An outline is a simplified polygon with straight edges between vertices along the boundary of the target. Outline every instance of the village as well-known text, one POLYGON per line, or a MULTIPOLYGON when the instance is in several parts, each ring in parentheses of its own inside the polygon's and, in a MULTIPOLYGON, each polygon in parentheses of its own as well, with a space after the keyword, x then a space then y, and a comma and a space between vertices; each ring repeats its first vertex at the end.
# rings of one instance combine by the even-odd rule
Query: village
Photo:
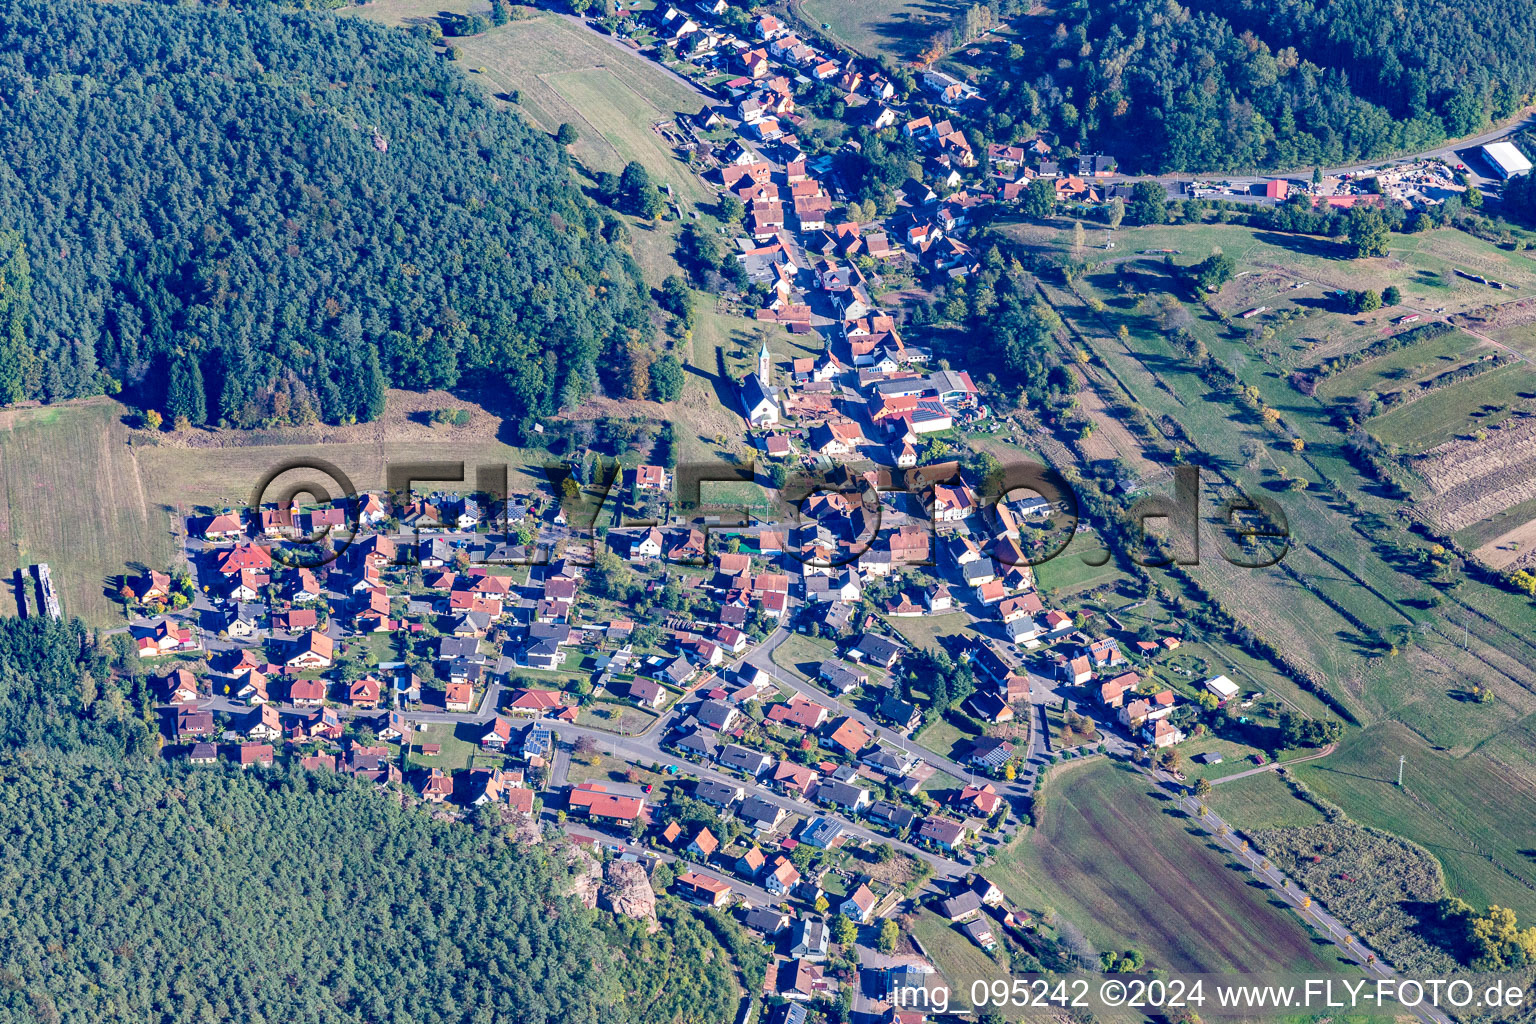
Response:
MULTIPOLYGON (((1123 174, 1111 155, 1075 152, 1051 137, 988 139, 984 133, 986 98, 977 84, 930 66, 902 68, 801 38, 792 25, 770 13, 745 21, 724 2, 702 0, 690 5, 622 4, 609 16, 587 24, 687 78, 714 100, 692 119, 683 118, 679 151, 708 168, 749 210, 743 256, 787 269, 756 277, 772 286, 775 301, 757 315, 806 331, 811 312, 789 295, 801 274, 815 278, 815 291, 856 293, 836 300, 846 321, 864 316, 841 307, 868 301, 871 267, 911 265, 939 280, 956 280, 975 270, 975 256, 962 238, 981 207, 1021 207, 1036 180, 1053 206, 1101 221, 1108 203, 1133 201, 1135 178, 1123 174), (880 203, 880 218, 836 215, 849 196, 847 182, 833 180, 834 155, 855 128, 895 132, 918 147, 923 167, 880 203), (827 135, 829 112, 838 129, 827 135)), ((1273 205, 1300 198, 1315 206, 1337 209, 1388 203, 1410 210, 1434 208, 1472 188, 1490 191, 1531 166, 1508 142, 1496 142, 1469 153, 1470 164, 1451 153, 1293 176, 1169 176, 1139 179, 1162 189, 1167 199, 1211 199, 1240 204, 1273 205)), ((1003 32, 1008 26, 996 24, 985 35, 1003 32)))
MULTIPOLYGON (((755 21, 748 39, 708 20, 720 11, 704 3, 693 16, 666 5, 627 21, 695 67, 725 100, 698 115, 695 139, 711 136, 704 181, 740 203, 741 309, 759 325, 811 340, 819 355, 778 356, 763 331, 749 370, 733 381, 743 430, 774 479, 783 521, 696 516, 698 496, 682 494, 675 465, 640 464, 616 469, 611 526, 581 531, 570 492, 365 494, 326 505, 213 510, 185 522, 188 570, 127 577, 123 597, 142 617, 132 630, 137 657, 175 664, 160 680, 167 756, 246 767, 290 763, 400 787, 445 814, 493 817, 530 843, 561 832, 610 866, 582 898, 633 917, 654 915, 651 887, 733 915, 774 952, 762 990, 774 1021, 805 1021, 810 1002, 838 998, 873 1019, 910 1022, 943 997, 944 975, 903 923, 929 913, 986 954, 1006 935, 1047 963, 1057 940, 985 875, 987 862, 1027 820, 1045 768, 1066 758, 1114 756, 1182 781, 1179 745, 1262 699, 1222 674, 1172 688, 1151 670, 1181 647, 1179 634, 1123 630, 1113 617, 1050 604, 1029 564, 1070 511, 1033 490, 988 494, 993 465, 964 453, 963 434, 995 428, 987 398, 970 372, 902 339, 903 311, 878 304, 893 278, 961 282, 981 265, 965 238, 980 215, 1049 190, 1049 203, 1088 214, 1137 197, 1106 156, 1061 156, 1046 139, 977 148, 958 124, 975 88, 939 72, 922 75, 922 103, 898 105, 890 78, 809 46, 770 15, 755 21), (909 180, 886 212, 851 201, 827 154, 811 158, 799 147, 796 96, 831 86, 853 121, 896 130, 924 153, 923 178, 909 180), (908 623, 959 614, 966 625, 918 643, 908 623)), ((1441 203, 1468 183, 1443 162, 1422 161, 1371 180, 1155 181, 1160 195, 1277 204, 1304 194, 1315 205, 1441 203)))
MULTIPOLYGON (((974 490, 964 484, 928 487, 927 515, 865 535, 863 507, 832 497, 795 529, 759 525, 721 537, 686 524, 608 530, 606 551, 589 567, 557 556, 547 564, 514 568, 485 561, 506 547, 509 524, 558 535, 566 515, 552 498, 420 495, 397 510, 375 493, 322 506, 215 512, 186 521, 189 571, 127 576, 123 597, 144 615, 129 631, 138 660, 169 666, 157 680, 167 755, 198 765, 270 766, 281 762, 407 788, 424 803, 466 815, 487 804, 531 839, 549 827, 654 872, 667 864, 673 892, 708 907, 733 907, 782 954, 772 986, 790 1002, 830 991, 825 946, 840 916, 874 932, 897 906, 930 898, 984 950, 992 947, 991 929, 1025 927, 975 869, 1014 829, 1052 752, 1045 709, 1070 705, 1099 721, 1103 743, 1085 753, 1147 758, 1184 740, 1191 706, 1163 687, 1145 688, 1134 669, 1179 646, 1176 637, 1130 642, 1092 637, 1042 602, 1017 545, 1021 524, 1048 511, 1038 497, 1000 503, 983 513, 974 490), (969 644, 956 677, 961 713, 989 730, 949 757, 911 738, 935 712, 931 665, 890 623, 965 608, 989 638, 969 644), (678 573, 699 592, 709 613, 658 611, 659 623, 625 618, 611 598, 622 574, 635 590, 663 588, 678 573), (799 636, 832 641, 836 656, 788 671, 771 655, 799 636), (323 534, 336 560, 306 567, 296 555, 323 534)), ((627 470, 625 489, 636 508, 676 483, 662 466, 627 470)), ((1225 678, 1208 683, 1214 701, 1240 696, 1225 678)))
MULTIPOLYGON (((800 502, 792 521, 725 528, 682 518, 674 468, 643 464, 622 470, 614 526, 583 537, 557 494, 368 493, 326 504, 215 510, 185 520, 186 567, 126 576, 121 597, 141 616, 130 631, 136 658, 169 666, 158 679, 167 755, 198 765, 296 766, 400 787, 447 814, 492 815, 530 843, 557 832, 702 907, 729 908, 776 953, 763 988, 779 1021, 805 1020, 805 1004, 854 986, 853 1006, 885 1020, 920 1020, 902 1008, 936 1001, 943 977, 893 921, 924 906, 986 953, 1005 931, 1029 949, 1049 950, 1038 925, 981 872, 1028 813, 1044 768, 1066 757, 1114 755, 1178 773, 1177 747, 1212 713, 1245 695, 1225 676, 1206 681, 1196 702, 1137 672, 1178 649, 1180 638, 1090 630, 1038 593, 1029 559, 1066 510, 1033 492, 985 496, 984 468, 941 457, 935 438, 986 425, 989 405, 971 375, 902 340, 897 312, 875 305, 882 272, 961 280, 980 264, 961 236, 980 206, 1016 201, 1032 181, 1049 182, 1055 201, 1097 204, 1131 196, 1106 157, 1054 161, 1045 142, 985 149, 997 190, 974 188, 975 152, 950 121, 897 115, 889 82, 830 61, 765 16, 745 43, 664 7, 654 14, 702 67, 742 72, 723 83, 733 102, 700 117, 703 131, 729 120, 738 133, 711 176, 744 207, 736 256, 763 301, 755 320, 823 340, 821 355, 780 361, 765 341, 737 388, 743 427, 766 461, 834 483, 800 502), (834 85, 876 128, 894 124, 927 152, 928 186, 909 185, 898 212, 875 222, 837 219, 826 157, 813 162, 795 147, 794 88, 807 77, 834 85), (970 629, 920 650, 900 624, 962 611, 970 629), (915 739, 939 717, 958 717, 977 730, 942 750, 915 739), (1091 743, 1055 750, 1048 715, 1091 743)), ((652 912, 631 887, 604 884, 583 898, 640 917, 652 912)), ((935 104, 963 104, 966 86, 938 74, 924 79, 935 104)), ((1281 181, 1256 188, 1261 202, 1286 198, 1281 181)))

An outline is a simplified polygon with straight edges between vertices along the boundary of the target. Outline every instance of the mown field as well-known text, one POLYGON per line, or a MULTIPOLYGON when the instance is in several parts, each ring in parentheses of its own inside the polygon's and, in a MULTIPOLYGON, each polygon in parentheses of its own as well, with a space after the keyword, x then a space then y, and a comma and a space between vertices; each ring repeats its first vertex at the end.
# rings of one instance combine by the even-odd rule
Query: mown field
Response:
MULTIPOLYGON (((70 405, 0 411, 0 474, 5 498, 0 504, 0 569, 7 583, 0 591, 0 614, 13 615, 17 610, 9 581, 13 569, 41 561, 49 563, 65 614, 77 616, 94 625, 118 625, 124 621, 120 606, 108 593, 116 590, 111 581, 131 562, 162 569, 178 557, 177 524, 167 508, 166 493, 174 483, 137 459, 142 450, 128 448, 129 431, 121 422, 124 408, 105 398, 70 405)), ((36 587, 27 588, 28 609, 36 611, 36 587)))
POLYGON ((1214 788, 1206 803, 1220 816, 1235 827, 1246 830, 1288 827, 1303 827, 1324 821, 1323 815, 1313 806, 1297 798, 1282 779, 1273 772, 1265 772, 1224 783, 1214 788))
POLYGON ((1508 418, 1514 408, 1536 396, 1536 370, 1523 363, 1515 363, 1436 390, 1422 398, 1401 405, 1369 420, 1367 429, 1382 442, 1396 446, 1409 453, 1423 451, 1461 435, 1488 429, 1508 418))
POLYGON ((1291 912, 1274 905, 1263 889, 1249 885, 1249 874, 1235 869, 1200 836, 1191 834, 1190 823, 1146 777, 1122 764, 1099 760, 1054 769, 1047 778, 1037 827, 1019 839, 987 872, 1014 900, 1036 910, 1048 907, 1079 925, 1096 949, 1140 948, 1152 966, 1185 971, 1244 971, 1259 963, 1275 970, 1322 970, 1336 961, 1291 912))
POLYGON ((847 47, 867 56, 890 55, 902 61, 912 61, 935 33, 946 31, 956 15, 963 11, 966 5, 957 0, 816 0, 801 0, 797 8, 802 17, 847 47))
POLYGON ((1055 592, 1058 596, 1064 597, 1107 584, 1115 584, 1129 578, 1112 557, 1098 565, 1090 564, 1104 558, 1107 553, 1099 542, 1091 536, 1076 537, 1060 554, 1033 567, 1038 589, 1046 593, 1055 592))
MULTIPOLYGON (((649 60, 629 52, 564 17, 518 7, 519 19, 479 35, 446 40, 459 48, 461 66, 498 98, 518 94, 517 104, 504 104, 521 112, 546 131, 553 132, 564 122, 576 127, 579 139, 571 148, 572 155, 587 169, 618 172, 630 159, 642 162, 658 183, 671 184, 680 197, 694 203, 710 200, 710 193, 651 126, 701 109, 705 97, 649 60)), ((449 0, 448 4, 418 0, 380 0, 356 9, 356 15, 395 25, 409 25, 432 19, 440 12, 489 11, 489 6, 476 0, 449 0)))
POLYGON ((1319 398, 1330 401, 1340 397, 1354 397, 1370 391, 1381 393, 1397 390, 1415 381, 1442 373, 1470 361, 1484 350, 1492 348, 1462 332, 1455 331, 1432 340, 1403 348, 1331 376, 1318 387, 1316 393, 1319 398))
MULTIPOLYGON (((1356 822, 1395 833, 1426 847, 1442 862, 1449 891, 1480 907, 1492 903, 1514 908, 1522 920, 1536 920, 1536 781, 1528 768, 1506 759, 1522 746, 1528 756, 1533 718, 1510 726, 1506 744, 1491 744, 1459 759, 1432 747, 1399 723, 1385 723, 1349 735, 1332 756, 1291 769, 1309 788, 1339 806, 1356 822), (1407 757, 1403 788, 1396 787, 1398 757, 1407 757)), ((1463 713, 1476 716, 1484 709, 1472 703, 1463 713)))

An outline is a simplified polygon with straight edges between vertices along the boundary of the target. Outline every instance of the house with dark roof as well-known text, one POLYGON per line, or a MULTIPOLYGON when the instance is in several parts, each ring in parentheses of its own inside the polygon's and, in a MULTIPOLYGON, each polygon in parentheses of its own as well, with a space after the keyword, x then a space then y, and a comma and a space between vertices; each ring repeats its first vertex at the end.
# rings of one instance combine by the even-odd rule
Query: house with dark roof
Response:
POLYGON ((823 918, 798 918, 792 925, 789 956, 811 960, 823 960, 828 956, 829 931, 823 918))
POLYGON ((974 892, 968 889, 938 903, 938 912, 952 923, 968 920, 981 914, 982 904, 980 897, 974 892))
POLYGON ((799 839, 804 843, 820 849, 829 849, 841 838, 845 830, 842 824, 833 819, 825 817, 817 817, 803 826, 799 839))
POLYGON ((906 751, 887 747, 881 747, 861 757, 861 763, 878 771, 889 778, 900 778, 908 774, 917 763, 917 758, 906 751))
POLYGON ((736 811, 738 819, 759 831, 770 831, 778 827, 788 812, 781 807, 755 795, 746 799, 736 811))
POLYGON ((872 804, 867 817, 872 821, 888 825, 897 830, 910 829, 919 816, 911 809, 890 801, 882 800, 872 804))
POLYGON ((868 684, 868 674, 855 671, 837 660, 826 660, 820 664, 818 678, 827 684, 827 688, 837 694, 845 694, 857 687, 868 684))
POLYGON ((924 819, 917 832, 918 841, 926 842, 946 851, 951 851, 963 846, 969 832, 968 828, 962 823, 939 817, 929 817, 924 819))
POLYGON ((737 719, 739 714, 735 708, 723 701, 711 699, 700 702, 693 714, 699 723, 709 728, 722 731, 730 729, 737 719))
POLYGON ((768 754, 733 744, 723 746, 716 758, 721 765, 743 772, 755 779, 766 773, 773 765, 773 758, 768 754))
POLYGON ((967 757, 968 763, 990 772, 1001 770, 1014 755, 1014 747, 1008 741, 993 737, 982 737, 974 741, 967 757))
POLYGON ((719 808, 727 808, 744 797, 744 789, 739 785, 730 785, 710 780, 701 780, 695 785, 693 794, 694 798, 719 808))
POLYGON ((870 802, 869 791, 861 787, 828 779, 822 781, 815 790, 814 799, 821 804, 836 807, 851 814, 856 813, 870 802))
POLYGON ((712 734, 701 729, 695 729, 680 736, 672 741, 672 745, 680 751, 698 756, 707 760, 713 760, 719 753, 720 746, 713 738, 712 734))
POLYGON ((878 717, 890 723, 899 730, 911 730, 921 721, 921 713, 915 705, 902 699, 894 686, 888 689, 877 710, 878 717))
POLYGON ((788 913, 773 908, 761 907, 754 907, 746 913, 743 923, 746 928, 761 934, 766 938, 777 936, 789 927, 791 918, 788 913))
POLYGON ((905 647, 891 640, 873 633, 862 634, 848 652, 848 657, 857 662, 865 662, 888 670, 905 651, 905 647))

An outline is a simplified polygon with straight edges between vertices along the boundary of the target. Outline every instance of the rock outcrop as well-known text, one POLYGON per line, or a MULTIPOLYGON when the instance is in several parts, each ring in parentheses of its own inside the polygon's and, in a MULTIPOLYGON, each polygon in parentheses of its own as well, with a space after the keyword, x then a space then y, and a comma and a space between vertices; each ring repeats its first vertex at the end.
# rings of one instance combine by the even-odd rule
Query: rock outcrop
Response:
POLYGON ((648 933, 658 931, 660 927, 656 917, 655 894, 645 869, 638 863, 613 860, 606 865, 597 898, 599 906, 612 912, 647 922, 648 933))
POLYGON ((570 874, 570 879, 566 888, 566 894, 574 897, 589 909, 596 909, 598 902, 599 891, 602 883, 602 869, 598 862, 585 849, 573 843, 565 845, 564 851, 567 868, 570 874))

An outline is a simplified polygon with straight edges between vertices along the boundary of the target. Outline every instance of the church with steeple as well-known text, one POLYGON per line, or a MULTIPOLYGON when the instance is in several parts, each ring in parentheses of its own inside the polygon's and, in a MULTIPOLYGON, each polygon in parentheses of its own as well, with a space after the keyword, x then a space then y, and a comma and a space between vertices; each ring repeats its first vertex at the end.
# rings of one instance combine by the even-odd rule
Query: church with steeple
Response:
POLYGON ((779 422, 780 411, 777 391, 772 382, 772 357, 765 340, 757 356, 756 373, 747 375, 740 383, 740 399, 745 417, 750 425, 757 427, 774 426, 779 422))

